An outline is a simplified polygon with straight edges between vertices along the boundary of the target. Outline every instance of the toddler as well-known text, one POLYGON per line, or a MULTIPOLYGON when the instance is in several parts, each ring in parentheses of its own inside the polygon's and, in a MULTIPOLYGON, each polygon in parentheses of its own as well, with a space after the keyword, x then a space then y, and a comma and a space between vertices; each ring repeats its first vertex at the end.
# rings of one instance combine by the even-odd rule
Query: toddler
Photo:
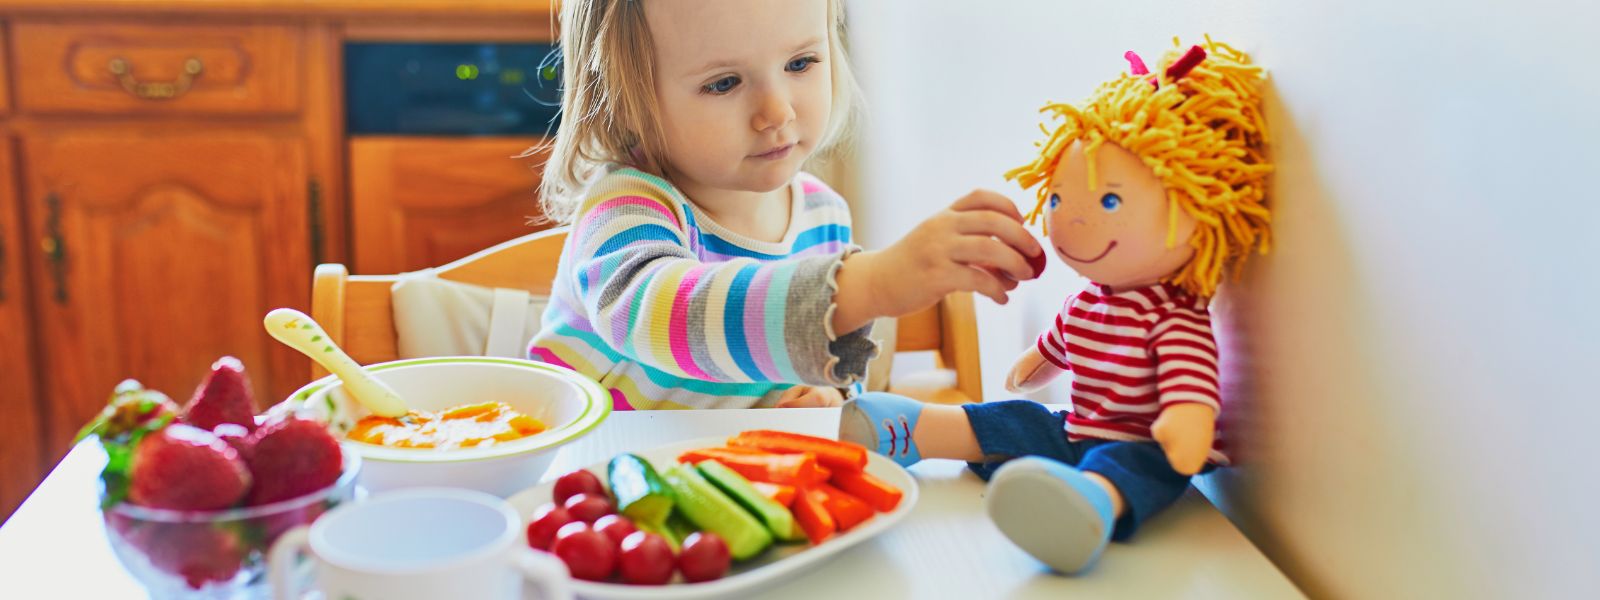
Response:
POLYGON ((888 249, 865 253, 852 243, 848 206, 840 196, 800 168, 811 157, 832 147, 846 128, 857 95, 842 43, 840 0, 575 0, 562 3, 563 118, 552 145, 541 191, 546 214, 571 225, 549 306, 528 353, 533 359, 570 367, 609 388, 616 409, 833 406, 843 402, 839 389, 858 383, 877 348, 868 336, 872 319, 914 313, 954 291, 976 291, 1002 303, 1018 281, 1035 275, 1026 258, 1043 256, 1011 201, 995 192, 974 191, 922 223, 888 249))

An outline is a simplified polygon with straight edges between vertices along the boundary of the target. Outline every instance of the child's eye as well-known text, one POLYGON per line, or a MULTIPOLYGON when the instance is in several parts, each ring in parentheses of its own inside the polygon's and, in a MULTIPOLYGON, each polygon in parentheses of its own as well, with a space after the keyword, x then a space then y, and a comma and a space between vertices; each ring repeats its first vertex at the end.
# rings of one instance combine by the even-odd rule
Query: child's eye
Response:
POLYGON ((791 60, 786 66, 786 70, 790 72, 803 72, 808 70, 812 64, 820 63, 820 59, 814 56, 808 56, 791 60))
POLYGON ((717 95, 722 95, 727 93, 736 87, 742 81, 736 76, 726 76, 702 87, 702 92, 717 95))
POLYGON ((1100 201, 1103 208, 1108 212, 1115 212, 1122 206, 1122 199, 1116 194, 1112 193, 1108 193, 1103 195, 1100 201))
POLYGON ((1060 201, 1059 196, 1055 194, 1051 194, 1048 199, 1048 205, 1049 209, 1054 210, 1058 205, 1060 201))

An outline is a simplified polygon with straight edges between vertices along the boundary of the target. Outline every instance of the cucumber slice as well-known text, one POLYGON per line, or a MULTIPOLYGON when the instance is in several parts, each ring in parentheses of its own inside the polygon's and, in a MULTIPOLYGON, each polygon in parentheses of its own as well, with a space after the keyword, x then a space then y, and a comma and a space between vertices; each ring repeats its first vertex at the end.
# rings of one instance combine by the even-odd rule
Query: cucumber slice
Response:
POLYGON ((751 558, 767 548, 774 539, 763 524, 707 480, 693 466, 678 463, 664 472, 664 480, 671 490, 677 507, 687 519, 703 530, 715 533, 727 543, 731 558, 741 560, 751 558))
POLYGON ((795 541, 806 539, 802 531, 797 539, 793 536, 798 532, 792 513, 788 509, 762 494, 751 485, 748 480, 727 466, 714 460, 706 460, 698 463, 696 467, 703 476, 763 522, 769 531, 778 539, 784 541, 795 541))
POLYGON ((633 454, 620 454, 609 462, 607 472, 610 488, 615 498, 618 512, 632 521, 635 525, 658 533, 663 529, 674 504, 672 492, 647 460, 633 454))

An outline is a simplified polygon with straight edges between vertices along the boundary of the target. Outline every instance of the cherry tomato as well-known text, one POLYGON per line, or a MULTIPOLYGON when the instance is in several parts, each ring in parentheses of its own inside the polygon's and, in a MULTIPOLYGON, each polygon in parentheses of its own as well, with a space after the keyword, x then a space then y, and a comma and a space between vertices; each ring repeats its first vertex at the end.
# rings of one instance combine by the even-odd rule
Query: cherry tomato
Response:
POLYGON ((637 531, 637 527, 625 517, 617 514, 610 514, 599 517, 593 524, 593 529, 606 535, 614 544, 619 545, 628 535, 637 531))
POLYGON ((694 582, 707 581, 720 578, 726 573, 730 565, 730 555, 726 542, 718 535, 708 532, 698 532, 688 536, 685 540, 678 558, 678 567, 687 581, 694 582))
POLYGON ((565 563, 573 576, 582 579, 594 581, 606 581, 616 568, 617 556, 617 549, 605 535, 591 529, 585 524, 577 522, 563 527, 558 534, 551 551, 565 563))
POLYGON ((1033 277, 1036 278, 1040 277, 1045 269, 1047 263, 1048 253, 1042 253, 1036 257, 1027 257, 1026 259, 1034 273, 1033 277))
POLYGON ((635 584, 656 585, 665 584, 670 580, 675 567, 674 558, 670 547, 665 540, 658 535, 650 532, 637 531, 624 538, 620 545, 619 563, 621 575, 626 582, 635 584))
POLYGON ((564 506, 573 517, 586 523, 592 523, 601 517, 614 512, 613 506, 604 495, 593 495, 586 493, 581 493, 570 497, 565 501, 564 506))
POLYGON ((587 470, 579 469, 563 475, 557 479, 553 489, 553 498, 556 503, 564 505, 569 498, 578 494, 588 494, 606 498, 606 492, 599 478, 587 470))
POLYGON ((541 550, 548 550, 558 530, 563 526, 576 520, 566 509, 553 503, 545 503, 536 509, 527 527, 527 537, 530 547, 541 550))

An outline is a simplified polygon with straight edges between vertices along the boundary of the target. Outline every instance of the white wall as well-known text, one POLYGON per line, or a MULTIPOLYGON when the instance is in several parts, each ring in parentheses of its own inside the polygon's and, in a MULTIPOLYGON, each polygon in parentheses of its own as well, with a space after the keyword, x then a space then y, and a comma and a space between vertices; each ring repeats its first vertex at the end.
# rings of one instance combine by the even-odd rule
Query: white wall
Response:
MULTIPOLYGON (((855 56, 870 108, 852 181, 860 238, 871 248, 889 243, 924 217, 975 186, 996 188, 1020 201, 1031 197, 1001 180, 1001 173, 1033 156, 1040 104, 1049 99, 1078 100, 1124 65, 1121 52, 1133 48, 1152 61, 1176 33, 1190 43, 1207 32, 1250 53, 1271 71, 1267 118, 1274 131, 1276 248, 1219 297, 1215 310, 1226 350, 1227 422, 1245 464, 1205 483, 1210 496, 1309 594, 1328 597, 1600 597, 1600 512, 1597 508, 1600 398, 1592 383, 1600 358, 1590 341, 1600 336, 1599 232, 1600 116, 1600 11, 1592 1, 1448 2, 1435 0, 1001 1, 852 0, 849 5, 855 56)), ((1055 261, 1042 281, 1026 285, 1008 307, 978 300, 987 398, 1005 398, 1000 382, 1010 362, 1081 282, 1055 261)), ((1064 384, 1037 399, 1065 401, 1064 384)))

